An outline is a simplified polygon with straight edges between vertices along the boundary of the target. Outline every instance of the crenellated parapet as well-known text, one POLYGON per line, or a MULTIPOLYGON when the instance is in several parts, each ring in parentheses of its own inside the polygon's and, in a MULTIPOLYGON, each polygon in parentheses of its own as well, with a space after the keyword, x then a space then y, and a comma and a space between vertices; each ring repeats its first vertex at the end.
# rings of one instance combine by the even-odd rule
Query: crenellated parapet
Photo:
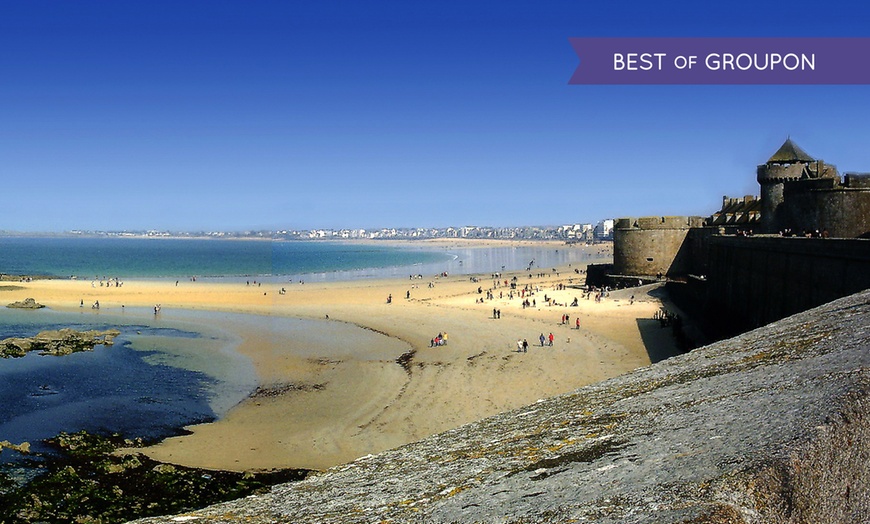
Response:
POLYGON ((775 183, 798 180, 809 177, 807 165, 798 163, 785 165, 775 164, 762 164, 757 167, 757 179, 760 184, 771 183, 775 183))

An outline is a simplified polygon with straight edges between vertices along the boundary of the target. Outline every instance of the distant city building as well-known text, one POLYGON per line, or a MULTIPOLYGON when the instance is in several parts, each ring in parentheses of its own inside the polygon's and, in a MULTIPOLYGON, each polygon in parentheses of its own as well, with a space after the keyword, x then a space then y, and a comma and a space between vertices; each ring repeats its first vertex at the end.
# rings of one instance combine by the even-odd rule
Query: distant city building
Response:
POLYGON ((598 222, 594 229, 594 235, 596 239, 601 240, 613 240, 614 219, 606 219, 598 222))
POLYGON ((602 220, 597 225, 577 223, 559 226, 529 226, 507 227, 473 226, 434 228, 385 228, 368 230, 360 228, 322 229, 301 230, 291 229, 264 230, 235 232, 219 231, 197 232, 174 232, 157 230, 112 232, 75 230, 67 233, 82 236, 108 236, 157 237, 222 238, 226 239, 245 238, 256 238, 280 240, 340 240, 363 239, 418 239, 443 238, 530 240, 559 240, 572 243, 577 242, 593 242, 599 240, 612 238, 613 220, 602 220))

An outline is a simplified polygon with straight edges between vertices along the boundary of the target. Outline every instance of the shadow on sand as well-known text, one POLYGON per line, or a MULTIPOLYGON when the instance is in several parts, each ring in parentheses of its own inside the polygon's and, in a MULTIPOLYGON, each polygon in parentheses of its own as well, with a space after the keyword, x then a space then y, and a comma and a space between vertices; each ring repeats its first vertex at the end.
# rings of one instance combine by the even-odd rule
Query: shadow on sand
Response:
POLYGON ((638 318, 636 321, 644 345, 652 364, 684 353, 680 348, 671 328, 669 327, 662 327, 661 323, 657 320, 649 318, 638 318))

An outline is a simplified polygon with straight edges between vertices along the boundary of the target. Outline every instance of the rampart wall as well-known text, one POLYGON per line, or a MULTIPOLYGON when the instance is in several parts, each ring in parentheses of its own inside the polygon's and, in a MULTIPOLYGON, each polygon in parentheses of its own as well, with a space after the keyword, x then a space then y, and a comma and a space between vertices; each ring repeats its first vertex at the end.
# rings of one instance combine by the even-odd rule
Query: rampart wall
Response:
POLYGON ((797 184, 809 185, 804 182, 786 185, 784 195, 788 205, 783 207, 783 213, 779 220, 781 228, 788 227, 797 232, 819 230, 827 230, 831 237, 843 238, 870 237, 870 188, 856 187, 852 188, 834 187, 823 187, 806 189, 797 184))
POLYGON ((714 319, 723 334, 732 334, 757 327, 851 294, 870 288, 870 240, 860 239, 784 238, 775 236, 737 237, 727 236, 713 236, 708 239, 708 263, 705 296, 708 318, 714 319))
POLYGON ((623 275, 654 275, 661 274, 671 276, 685 274, 690 268, 692 261, 691 243, 686 242, 690 229, 703 226, 703 217, 671 216, 663 217, 619 218, 614 225, 614 272, 623 275))

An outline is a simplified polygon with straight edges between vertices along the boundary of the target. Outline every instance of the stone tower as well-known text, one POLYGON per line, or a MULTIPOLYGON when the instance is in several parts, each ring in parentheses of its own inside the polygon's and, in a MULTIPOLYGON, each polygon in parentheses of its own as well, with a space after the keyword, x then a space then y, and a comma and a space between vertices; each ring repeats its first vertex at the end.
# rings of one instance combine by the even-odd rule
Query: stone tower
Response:
POLYGON ((780 148, 770 158, 766 163, 757 167, 757 180, 760 185, 761 215, 760 227, 762 233, 775 233, 785 228, 794 227, 789 221, 783 208, 785 184, 789 182, 826 178, 840 178, 835 167, 824 162, 813 158, 788 138, 780 148))

